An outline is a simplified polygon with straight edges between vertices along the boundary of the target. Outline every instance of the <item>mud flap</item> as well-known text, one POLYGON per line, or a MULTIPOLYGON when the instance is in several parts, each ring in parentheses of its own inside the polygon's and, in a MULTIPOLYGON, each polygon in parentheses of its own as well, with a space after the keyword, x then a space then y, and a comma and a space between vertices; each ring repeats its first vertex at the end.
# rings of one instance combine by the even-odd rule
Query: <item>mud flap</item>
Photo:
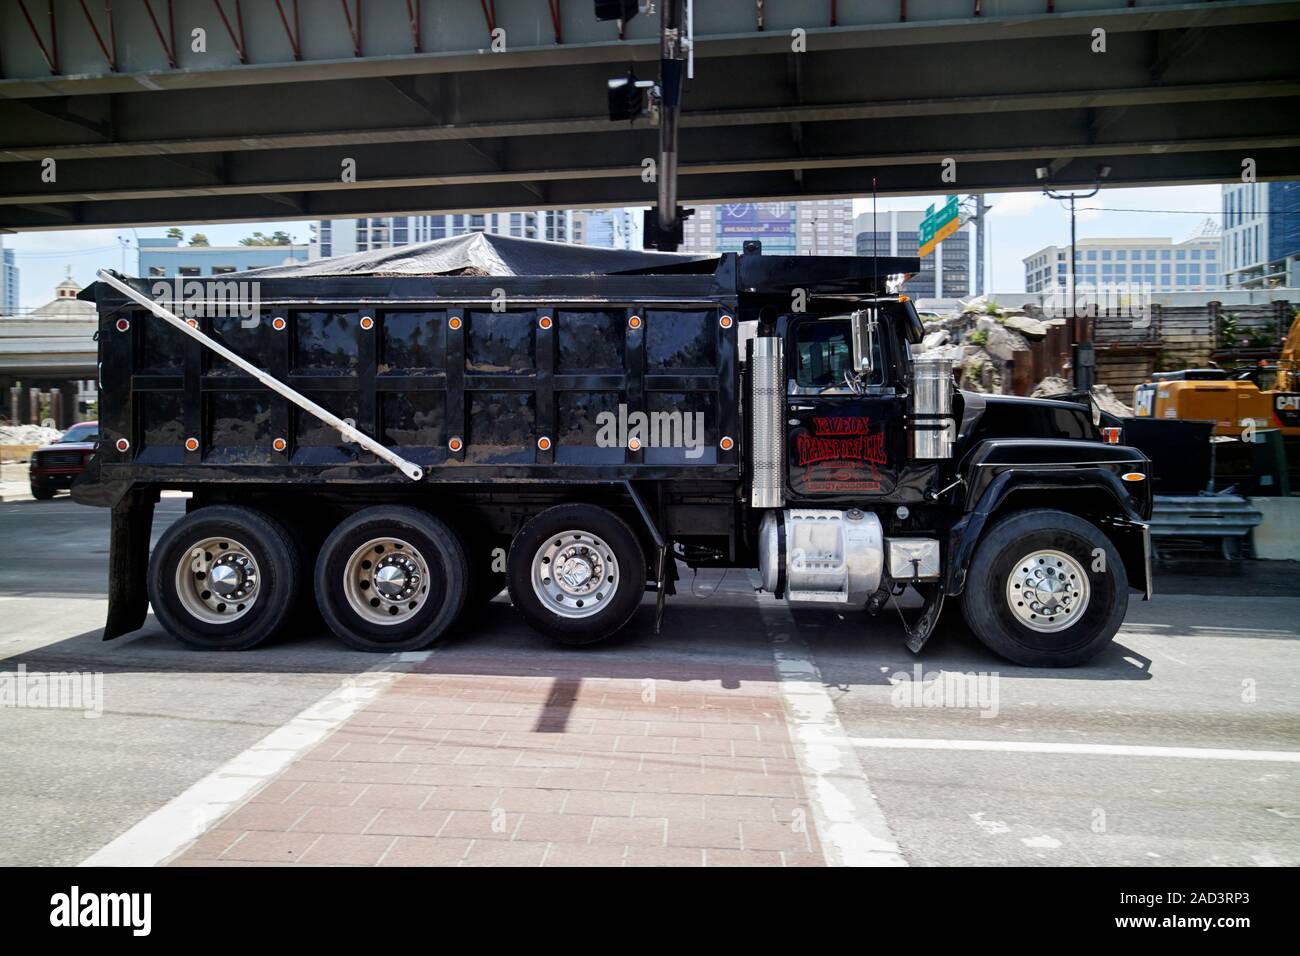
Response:
POLYGON ((909 625, 895 599, 894 604, 899 613, 906 636, 906 647, 913 653, 919 653, 932 634, 938 622, 943 606, 946 593, 946 585, 942 582, 932 586, 913 585, 924 598, 924 603, 920 614, 914 623, 909 625))
POLYGON ((111 519, 108 592, 109 608, 102 640, 107 641, 142 627, 147 616, 148 602, 146 583, 152 523, 157 495, 156 491, 133 490, 124 495, 113 505, 111 519))

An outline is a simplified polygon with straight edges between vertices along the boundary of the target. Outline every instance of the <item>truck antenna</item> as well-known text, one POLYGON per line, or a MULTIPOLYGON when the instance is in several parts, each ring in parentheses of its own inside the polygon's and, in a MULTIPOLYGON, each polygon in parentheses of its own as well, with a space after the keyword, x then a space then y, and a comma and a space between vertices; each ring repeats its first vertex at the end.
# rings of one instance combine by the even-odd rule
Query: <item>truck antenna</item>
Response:
POLYGON ((878 255, 877 203, 877 179, 873 176, 872 180, 873 216, 872 223, 873 279, 872 294, 874 299, 879 296, 878 255))

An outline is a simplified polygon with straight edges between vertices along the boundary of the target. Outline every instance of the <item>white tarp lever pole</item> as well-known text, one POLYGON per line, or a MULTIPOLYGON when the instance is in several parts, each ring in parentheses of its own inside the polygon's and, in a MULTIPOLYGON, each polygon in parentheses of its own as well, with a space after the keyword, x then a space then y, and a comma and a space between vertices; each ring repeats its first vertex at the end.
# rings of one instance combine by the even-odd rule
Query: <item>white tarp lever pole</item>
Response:
POLYGON ((423 468, 395 454, 392 450, 375 440, 243 358, 159 304, 133 289, 105 270, 100 270, 97 277, 173 326, 255 378, 267 387, 340 432, 344 441, 356 443, 397 468, 409 479, 419 482, 424 476, 423 468))

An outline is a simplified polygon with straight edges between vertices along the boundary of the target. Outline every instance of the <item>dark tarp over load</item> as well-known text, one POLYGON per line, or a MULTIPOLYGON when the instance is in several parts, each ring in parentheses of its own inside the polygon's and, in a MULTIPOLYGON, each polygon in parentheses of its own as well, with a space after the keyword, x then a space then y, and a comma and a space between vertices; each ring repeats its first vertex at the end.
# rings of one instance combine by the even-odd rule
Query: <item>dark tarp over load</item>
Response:
POLYGON ((248 271, 232 275, 262 278, 326 276, 512 276, 535 275, 605 275, 636 271, 697 271, 681 268, 692 263, 714 263, 717 257, 619 250, 476 233, 421 243, 248 271))

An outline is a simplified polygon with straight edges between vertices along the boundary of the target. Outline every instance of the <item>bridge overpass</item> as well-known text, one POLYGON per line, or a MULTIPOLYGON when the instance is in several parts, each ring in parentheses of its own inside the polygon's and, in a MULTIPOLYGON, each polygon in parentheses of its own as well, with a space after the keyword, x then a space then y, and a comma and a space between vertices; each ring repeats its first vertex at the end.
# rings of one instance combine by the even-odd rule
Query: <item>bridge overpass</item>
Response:
MULTIPOLYGON (((600 24, 584 0, 0 0, 0 229, 24 230, 524 208, 571 208, 653 204, 656 185, 642 180, 642 161, 656 154, 656 132, 648 122, 613 124, 606 117, 606 80, 632 68, 653 79, 658 56, 657 15, 600 24), (343 182, 344 160, 355 160, 356 182, 343 182)), ((1090 184, 1099 164, 1116 186, 1231 181, 1250 158, 1260 179, 1300 178, 1300 3, 1254 0, 695 0, 695 60, 681 121, 680 199, 691 202, 863 195, 876 177, 883 195, 1036 188, 1035 169, 1047 165, 1055 185, 1090 184), (956 160, 956 182, 942 179, 944 159, 956 160)))

